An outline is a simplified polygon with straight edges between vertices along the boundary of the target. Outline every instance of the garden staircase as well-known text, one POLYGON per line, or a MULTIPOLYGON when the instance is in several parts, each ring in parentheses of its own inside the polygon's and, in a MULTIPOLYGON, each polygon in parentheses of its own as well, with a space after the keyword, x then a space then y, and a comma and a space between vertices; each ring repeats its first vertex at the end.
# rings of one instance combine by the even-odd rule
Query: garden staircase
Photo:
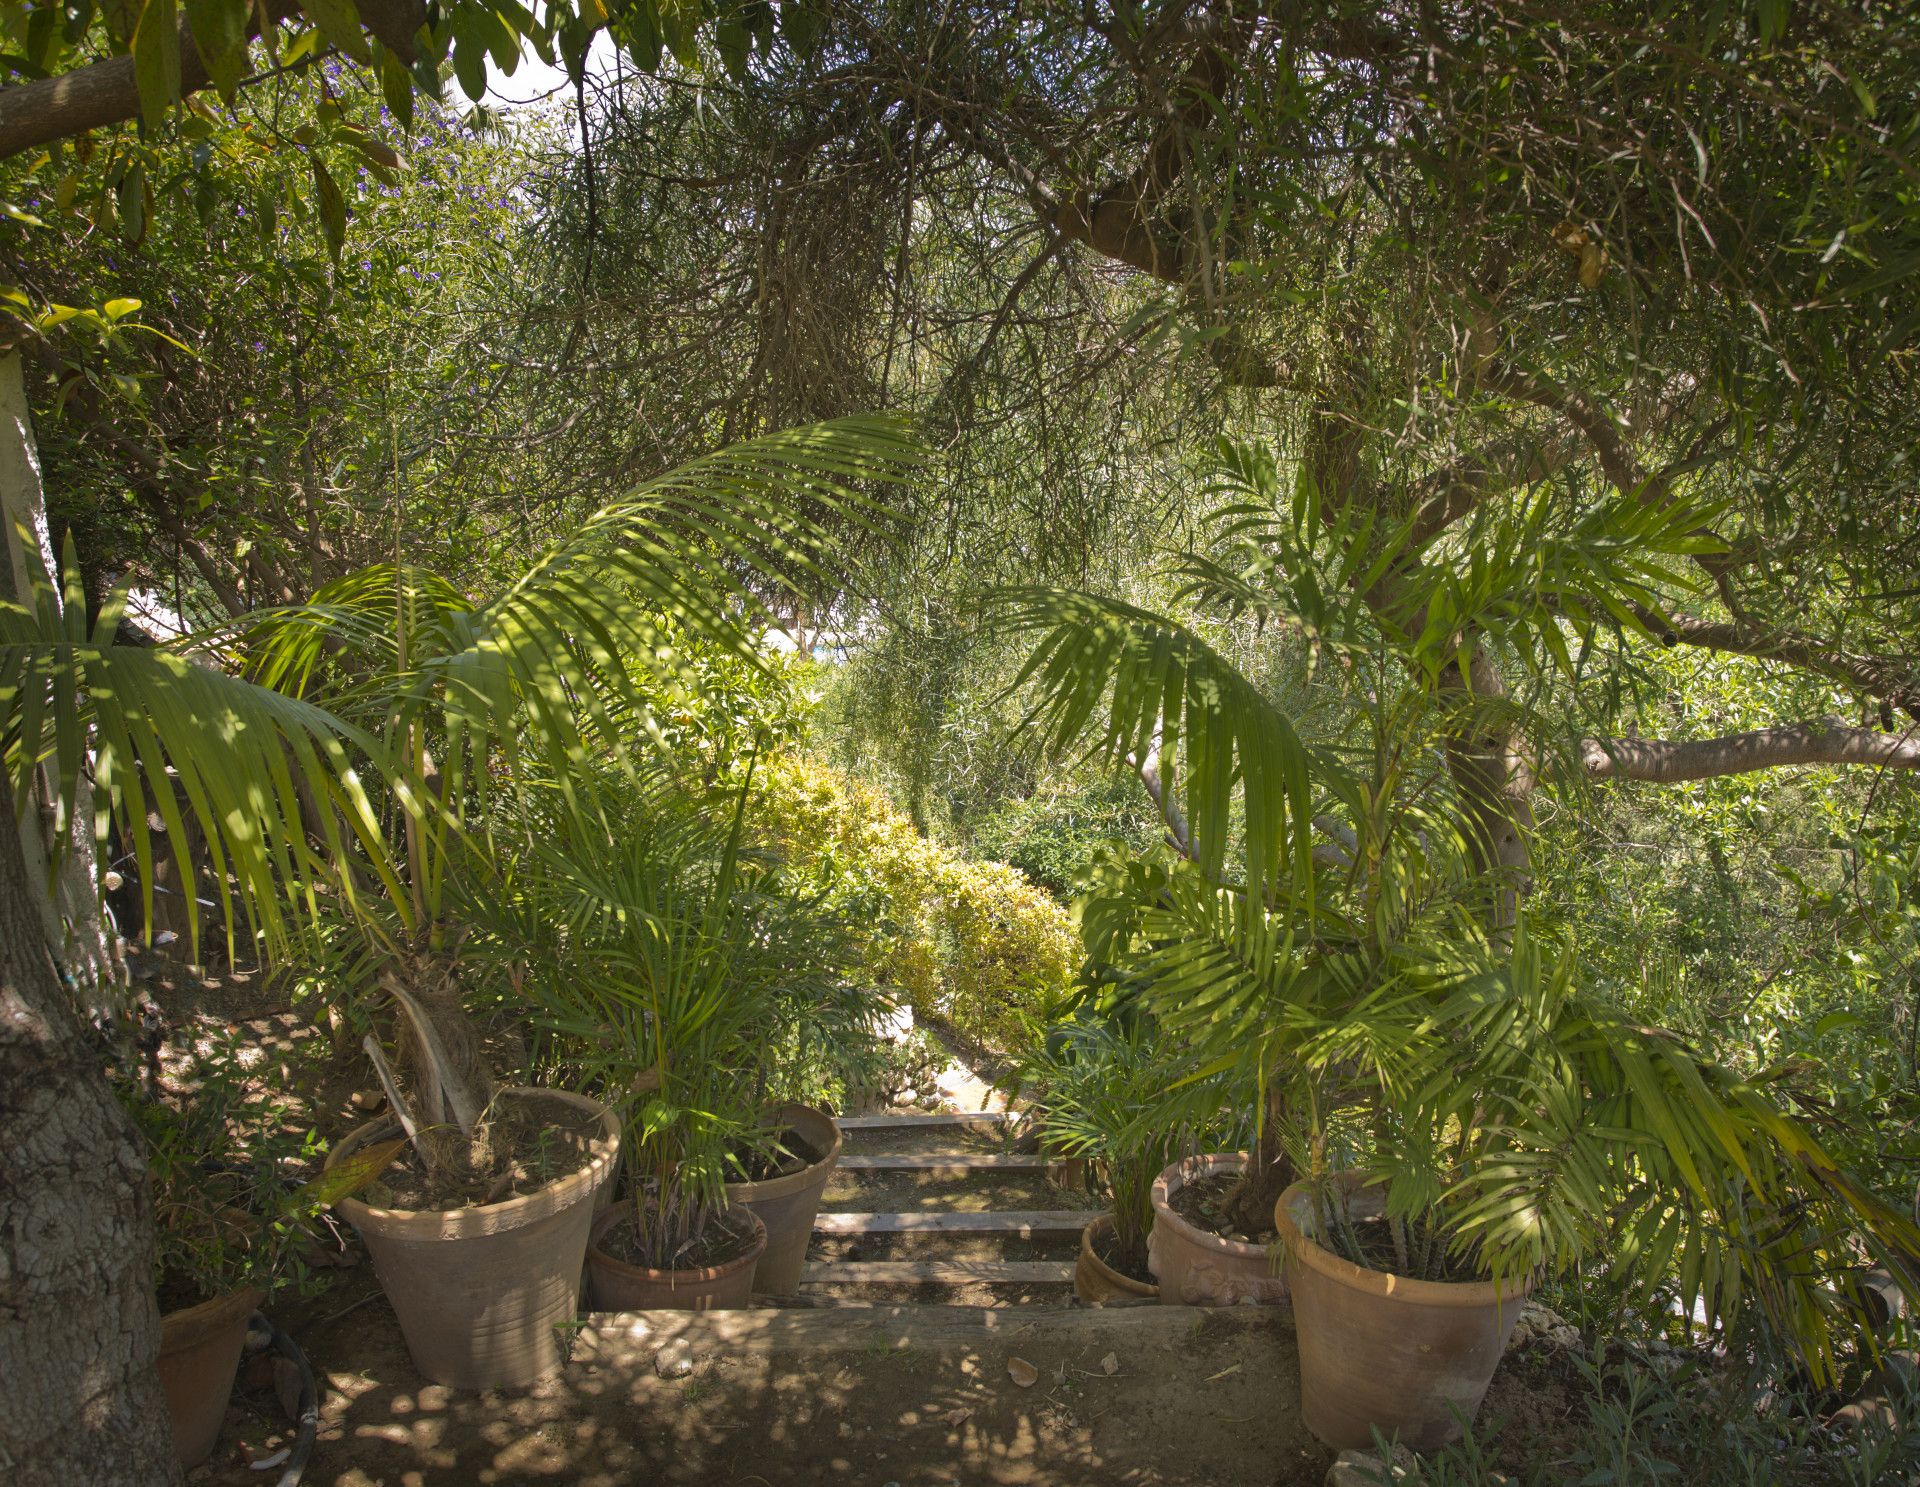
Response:
POLYGON ((1080 1231, 1097 1212, 1064 1188, 1062 1163, 1009 1149, 1014 1120, 1001 1112, 970 1113, 886 1115, 841 1118, 846 1144, 814 1229, 813 1257, 804 1274, 802 1293, 819 1304, 913 1300, 991 1306, 1019 1302, 1066 1303, 1080 1231))

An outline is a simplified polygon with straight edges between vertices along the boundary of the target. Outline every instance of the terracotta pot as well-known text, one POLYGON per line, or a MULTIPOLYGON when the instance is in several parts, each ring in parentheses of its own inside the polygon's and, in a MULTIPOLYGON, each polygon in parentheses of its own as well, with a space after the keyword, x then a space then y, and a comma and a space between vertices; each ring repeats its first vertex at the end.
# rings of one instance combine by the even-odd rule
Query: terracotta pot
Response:
POLYGON ((1091 1305, 1103 1305, 1118 1301, 1156 1298, 1158 1287, 1137 1281, 1112 1268, 1096 1252, 1094 1239, 1112 1234, 1113 1220, 1111 1214, 1101 1214, 1082 1230, 1080 1248, 1074 1274, 1074 1292, 1082 1302, 1091 1305))
POLYGON ((161 1317, 161 1343, 157 1366, 170 1415, 176 1460, 183 1469, 195 1466, 211 1454, 218 1438, 237 1373, 249 1319, 264 1297, 259 1289, 246 1288, 161 1317))
POLYGON ((610 1230, 631 1218, 632 1208, 623 1202, 601 1216, 595 1224, 586 1262, 591 1300, 596 1311, 664 1310, 697 1311, 744 1309, 751 1305, 756 1267, 763 1259, 769 1243, 767 1227, 757 1215, 736 1205, 728 1210, 735 1216, 744 1212, 754 1220, 756 1238, 747 1252, 718 1266, 677 1270, 659 1270, 619 1260, 600 1248, 600 1241, 610 1230))
MULTIPOLYGON (((1313 1433, 1334 1449, 1371 1448, 1373 1429, 1418 1451, 1434 1449, 1460 1436, 1459 1416, 1470 1421, 1477 1412, 1533 1281, 1445 1283, 1409 1279, 1357 1266, 1314 1243, 1314 1207, 1304 1182, 1290 1187, 1276 1204, 1276 1224, 1286 1251, 1286 1267, 1293 1295, 1301 1370, 1303 1419, 1313 1433)), ((1362 1177, 1345 1177, 1356 1214, 1378 1214, 1384 1207, 1384 1193, 1378 1188, 1361 1191, 1362 1177)))
MULTIPOLYGON (((418 1212, 372 1208, 353 1198, 342 1199, 335 1207, 360 1232, 419 1372, 434 1383, 477 1389, 524 1385, 558 1368, 564 1360, 558 1329, 575 1320, 585 1252, 597 1193, 615 1169, 620 1131, 612 1112, 594 1099, 557 1090, 516 1088, 501 1091, 503 1098, 534 1096, 565 1102, 598 1117, 602 1128, 587 1166, 530 1194, 468 1209, 418 1212)), ((329 1168, 389 1125, 384 1119, 363 1125, 346 1138, 327 1159, 329 1168)))
POLYGON ((783 1130, 792 1129, 816 1150, 824 1153, 822 1159, 798 1172, 758 1182, 728 1183, 726 1188, 730 1201, 750 1209, 765 1225, 768 1242, 753 1277, 753 1291, 780 1296, 798 1290, 823 1190, 836 1166, 845 1139, 833 1117, 803 1104, 789 1104, 776 1113, 775 1120, 783 1130))
POLYGON ((1265 1245, 1228 1239, 1190 1224, 1171 1209, 1171 1196, 1188 1183, 1218 1174, 1241 1175, 1248 1165, 1246 1153, 1201 1155, 1176 1162, 1161 1173, 1151 1191, 1156 1220, 1149 1241, 1149 1268, 1156 1277, 1160 1302, 1172 1305, 1278 1304, 1287 1301, 1287 1287, 1265 1245))

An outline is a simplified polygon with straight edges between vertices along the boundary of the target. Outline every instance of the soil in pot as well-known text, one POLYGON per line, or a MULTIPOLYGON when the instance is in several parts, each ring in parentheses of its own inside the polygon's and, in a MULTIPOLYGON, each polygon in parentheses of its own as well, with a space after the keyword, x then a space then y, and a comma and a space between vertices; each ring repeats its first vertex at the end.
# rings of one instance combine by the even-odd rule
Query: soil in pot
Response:
POLYGON ((770 1295, 795 1292, 801 1283, 808 1246, 825 1187, 836 1169, 843 1138, 834 1118, 809 1106, 789 1104, 775 1114, 783 1126, 779 1147, 770 1153, 763 1150, 747 1160, 748 1179, 727 1184, 729 1200, 754 1212, 766 1226, 767 1245, 756 1267, 753 1289, 770 1295))
MULTIPOLYGON (((620 1131, 610 1111, 592 1099, 550 1090, 507 1090, 495 1107, 500 1122, 519 1121, 519 1137, 493 1143, 501 1156, 490 1166, 481 1162, 467 1179, 430 1178, 411 1158, 395 1162, 378 1184, 338 1203, 339 1212, 360 1231, 420 1372, 433 1382, 464 1388, 512 1387, 530 1383, 563 1363, 559 1330, 576 1316, 584 1257, 597 1193, 615 1169, 620 1131), (417 1209, 409 1204, 435 1201, 445 1207, 417 1209)), ((372 1122, 348 1136, 327 1160, 330 1170, 364 1146, 391 1134, 389 1122, 372 1122)))
POLYGON ((501 1101, 487 1121, 484 1145, 476 1141, 472 1162, 459 1172, 429 1171, 409 1143, 379 1179, 355 1195, 368 1206, 415 1212, 446 1211, 499 1203, 530 1194, 579 1171, 594 1158, 596 1144, 604 1135, 600 1113, 551 1092, 535 1092, 501 1101))
MULTIPOLYGON (((1289 1189, 1275 1206, 1294 1304, 1302 1377, 1302 1416, 1311 1431, 1335 1449, 1368 1446, 1375 1430, 1416 1450, 1431 1450, 1456 1438, 1478 1410, 1530 1288, 1528 1281, 1441 1281, 1407 1278, 1383 1269, 1361 1267, 1316 1243, 1317 1206, 1303 1183, 1289 1189)), ((1354 1228, 1372 1230, 1385 1200, 1378 1189, 1361 1189, 1360 1179, 1351 1178, 1354 1228)), ((1371 1256, 1377 1242, 1370 1236, 1361 1245, 1371 1256)))
POLYGON ((1223 1208, 1247 1166, 1245 1153, 1190 1157, 1167 1168, 1154 1183, 1152 1198, 1156 1216, 1148 1254, 1162 1304, 1207 1306, 1282 1303, 1287 1299, 1286 1282, 1278 1270, 1270 1240, 1217 1233, 1223 1208))
POLYGON ((796 1174, 824 1160, 828 1152, 817 1147, 799 1129, 788 1127, 780 1133, 775 1146, 770 1149, 759 1148, 735 1153, 735 1161, 744 1175, 737 1180, 742 1183, 760 1183, 796 1174))
POLYGON ((749 1210, 737 1205, 711 1219, 673 1255, 674 1269, 646 1265, 636 1231, 634 1205, 621 1202, 597 1219, 586 1261, 594 1308, 604 1310, 675 1310, 698 1311, 746 1308, 752 1301, 754 1270, 768 1243, 765 1225, 749 1210))
POLYGON ((1228 1207, 1244 1179, 1236 1173, 1216 1172, 1189 1182, 1169 1192, 1169 1202, 1174 1212, 1196 1228, 1233 1242, 1271 1245, 1276 1237, 1276 1230, 1270 1225, 1251 1233, 1236 1228, 1227 1215, 1228 1207))
POLYGON ((1112 1216, 1108 1214, 1096 1218, 1082 1230, 1080 1251, 1075 1265, 1074 1290, 1079 1300, 1091 1306, 1156 1298, 1158 1290, 1143 1256, 1130 1264, 1120 1256, 1112 1216))

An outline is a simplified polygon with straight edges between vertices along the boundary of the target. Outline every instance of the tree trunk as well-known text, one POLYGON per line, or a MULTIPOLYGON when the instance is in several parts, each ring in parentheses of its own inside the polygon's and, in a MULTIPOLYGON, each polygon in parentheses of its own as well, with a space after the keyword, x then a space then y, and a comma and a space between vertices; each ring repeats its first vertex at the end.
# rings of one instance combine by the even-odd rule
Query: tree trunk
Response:
POLYGON ((74 1006, 57 981, 35 913, 12 812, 0 809, 0 1196, 0 1477, 11 1487, 132 1487, 178 1482, 169 1422, 155 1367, 160 1327, 153 1291, 153 1217, 140 1141, 93 1056, 74 1006))

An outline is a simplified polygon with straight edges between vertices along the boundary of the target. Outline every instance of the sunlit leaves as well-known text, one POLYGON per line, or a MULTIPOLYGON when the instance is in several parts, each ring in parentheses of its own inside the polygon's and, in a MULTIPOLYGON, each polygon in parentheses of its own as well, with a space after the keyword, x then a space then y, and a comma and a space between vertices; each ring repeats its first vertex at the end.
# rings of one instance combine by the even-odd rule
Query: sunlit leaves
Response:
MULTIPOLYGON (((111 594, 91 628, 70 552, 64 602, 42 576, 36 583, 34 609, 0 605, 0 738, 4 738, 9 784, 21 800, 36 769, 52 770, 62 811, 75 811, 82 777, 91 775, 101 839, 115 822, 131 841, 149 924, 152 920, 156 851, 204 837, 210 883, 221 910, 230 946, 256 932, 273 949, 308 932, 319 919, 321 894, 354 900, 354 879, 335 870, 352 853, 383 872, 382 834, 349 747, 369 748, 367 738, 309 703, 269 691, 164 649, 121 646, 114 640, 127 603, 124 589, 111 594)), ((196 936, 202 918, 196 894, 188 894, 184 906, 196 936)))

